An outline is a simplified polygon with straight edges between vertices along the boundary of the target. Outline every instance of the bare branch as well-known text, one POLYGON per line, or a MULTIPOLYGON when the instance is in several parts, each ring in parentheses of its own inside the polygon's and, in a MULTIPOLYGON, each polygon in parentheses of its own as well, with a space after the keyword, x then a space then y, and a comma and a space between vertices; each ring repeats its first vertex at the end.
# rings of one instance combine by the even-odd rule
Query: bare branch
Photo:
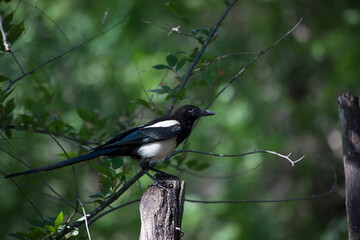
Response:
POLYGON ((91 237, 88 225, 87 216, 84 206, 80 199, 77 199, 80 204, 83 211, 83 218, 85 221, 85 225, 87 232, 87 233, 89 240, 91 240, 91 237))
POLYGON ((312 195, 303 197, 295 198, 284 199, 264 200, 245 200, 221 201, 203 201, 199 200, 185 199, 185 201, 194 203, 211 204, 220 204, 224 203, 226 204, 231 203, 229 204, 254 203, 274 203, 285 202, 298 201, 314 199, 321 198, 335 192, 343 188, 333 188, 328 191, 328 192, 312 195))
POLYGON ((334 171, 334 181, 329 191, 328 191, 324 193, 316 194, 308 196, 296 198, 283 199, 271 200, 245 200, 221 201, 223 200, 217 201, 205 201, 197 200, 185 199, 185 201, 195 203, 212 204, 231 203, 236 203, 234 204, 243 203, 272 203, 287 202, 296 201, 309 200, 314 199, 321 198, 337 191, 343 189, 343 186, 342 188, 336 187, 337 181, 337 177, 334 171))
POLYGON ((21 65, 17 59, 12 51, 11 52, 10 46, 7 40, 7 36, 5 30, 4 32, 3 23, 1 12, 0 13, 0 29, 2 36, 3 40, 3 44, 6 52, 9 52, 13 58, 23 74, 25 73, 21 65))
MULTIPOLYGON (((61 149, 65 155, 66 155, 67 159, 71 159, 70 158, 65 150, 62 146, 52 135, 38 117, 36 114, 36 117, 37 121, 41 124, 46 134, 52 138, 55 142, 61 149)), ((73 175, 74 179, 75 187, 76 199, 78 199, 79 195, 78 188, 78 184, 75 169, 73 165, 71 165, 73 175)), ((76 201, 75 207, 75 211, 77 211, 78 207, 78 201, 76 201)))
POLYGON ((196 38, 194 35, 185 33, 180 31, 181 30, 179 30, 181 26, 173 27, 170 28, 172 29, 167 28, 155 23, 149 22, 151 21, 142 20, 142 22, 152 25, 153 25, 161 29, 166 31, 167 33, 168 31, 168 36, 170 36, 172 32, 174 32, 178 34, 179 35, 185 36, 188 37, 197 39, 196 38))
POLYGON ((119 206, 115 207, 112 208, 100 214, 93 218, 89 221, 89 226, 102 217, 114 211, 124 207, 132 204, 138 202, 140 202, 141 199, 137 199, 130 201, 119 206))
MULTIPOLYGON (((31 199, 26 196, 26 195, 22 190, 18 184, 12 179, 10 179, 15 185, 18 189, 22 195, 30 204, 34 209, 41 219, 45 226, 46 223, 42 215, 38 209, 31 200, 31 199)), ((3 171, 0 170, 0 172, 1 174, 6 175, 3 171)))
POLYGON ((210 176, 197 174, 196 172, 190 171, 186 169, 170 164, 170 166, 179 171, 199 178, 217 180, 226 180, 242 176, 259 168, 262 164, 261 162, 260 164, 259 164, 251 169, 234 174, 230 175, 222 176, 210 176))
POLYGON ((37 6, 32 5, 32 4, 26 2, 22 2, 22 4, 24 4, 30 7, 32 7, 36 9, 38 11, 50 21, 51 21, 63 36, 69 44, 70 46, 74 47, 74 46, 66 34, 60 26, 49 16, 42 10, 37 6))
MULTIPOLYGON (((232 2, 227 5, 227 7, 221 15, 220 17, 215 24, 211 29, 212 29, 209 34, 207 38, 203 44, 199 52, 189 68, 178 89, 177 90, 178 92, 182 90, 185 86, 191 75, 196 65, 204 53, 207 47, 211 41, 220 25, 223 21, 232 8, 237 2, 239 0, 233 0, 232 2)), ((166 115, 170 115, 171 112, 174 106, 176 99, 173 99, 171 104, 169 107, 166 115)))
POLYGON ((3 40, 3 44, 6 52, 10 52, 11 50, 10 51, 10 46, 7 41, 7 36, 5 30, 4 32, 3 23, 1 12, 0 13, 0 29, 2 36, 3 40))
POLYGON ((305 155, 300 158, 296 160, 289 159, 291 154, 285 155, 273 151, 263 150, 255 150, 251 152, 249 152, 238 154, 220 154, 208 152, 193 150, 182 149, 171 154, 170 157, 180 153, 186 152, 190 152, 192 153, 208 155, 220 157, 239 157, 248 155, 252 154, 261 153, 266 153, 275 155, 285 159, 289 161, 293 167, 297 162, 298 162, 302 160, 305 156, 305 155))

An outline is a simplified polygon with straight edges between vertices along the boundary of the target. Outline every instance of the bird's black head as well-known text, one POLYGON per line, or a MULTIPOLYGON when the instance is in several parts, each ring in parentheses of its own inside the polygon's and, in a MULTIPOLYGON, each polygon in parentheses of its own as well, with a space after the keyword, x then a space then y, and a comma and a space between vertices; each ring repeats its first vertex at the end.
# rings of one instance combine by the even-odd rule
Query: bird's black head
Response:
POLYGON ((204 109, 200 109, 199 107, 192 105, 185 105, 183 106, 177 110, 175 112, 173 115, 174 117, 185 121, 188 122, 194 123, 197 119, 203 116, 207 116, 214 115, 215 113, 211 111, 204 109))

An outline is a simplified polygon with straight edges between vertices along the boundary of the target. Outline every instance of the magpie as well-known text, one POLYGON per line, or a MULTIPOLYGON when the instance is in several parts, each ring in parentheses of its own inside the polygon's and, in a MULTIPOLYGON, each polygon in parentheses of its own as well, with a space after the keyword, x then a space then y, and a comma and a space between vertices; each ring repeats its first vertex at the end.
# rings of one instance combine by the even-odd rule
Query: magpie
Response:
POLYGON ((117 135, 103 144, 92 149, 90 153, 46 166, 32 169, 25 171, 6 175, 5 178, 12 178, 17 176, 24 175, 61 168, 67 166, 92 159, 102 156, 107 156, 111 158, 119 156, 129 156, 140 161, 139 167, 151 178, 154 179, 146 170, 157 163, 164 161, 167 156, 174 151, 176 147, 190 135, 194 123, 199 117, 214 115, 214 112, 191 105, 185 105, 175 111, 173 115, 160 117, 149 122, 143 126, 130 129, 117 135))

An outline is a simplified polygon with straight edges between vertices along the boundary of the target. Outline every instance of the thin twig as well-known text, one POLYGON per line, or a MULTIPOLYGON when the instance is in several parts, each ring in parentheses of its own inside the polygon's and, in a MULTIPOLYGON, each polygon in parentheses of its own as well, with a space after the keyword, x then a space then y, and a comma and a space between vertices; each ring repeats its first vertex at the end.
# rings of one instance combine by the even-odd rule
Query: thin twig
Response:
MULTIPOLYGON (((13 182, 18 189, 22 195, 30 204, 32 206, 39 216, 44 224, 45 225, 46 223, 43 217, 38 209, 30 199, 26 195, 22 190, 18 184, 11 178, 10 180, 13 182)), ((7 175, 4 172, 0 170, 0 173, 4 175, 7 175)))
POLYGON ((119 206, 115 207, 112 208, 100 214, 93 218, 89 221, 89 226, 102 217, 116 210, 132 204, 138 202, 140 202, 141 199, 136 199, 131 201, 130 201, 119 206))
POLYGON ((0 11, 0 29, 2 36, 3 40, 3 44, 6 52, 10 52, 11 51, 10 48, 9 44, 7 40, 7 36, 5 30, 4 32, 3 24, 2 15, 0 11))
POLYGON ((292 167, 293 166, 298 162, 302 160, 305 156, 305 155, 296 160, 294 160, 290 159, 291 153, 287 155, 284 155, 273 151, 263 150, 255 150, 251 152, 249 152, 238 154, 220 154, 208 152, 193 150, 182 149, 171 154, 170 157, 180 153, 186 152, 190 152, 192 153, 208 155, 220 157, 239 157, 248 155, 252 154, 261 153, 266 153, 278 156, 287 160, 291 163, 292 167))
MULTIPOLYGON (((41 121, 37 115, 35 115, 35 116, 37 120, 43 128, 43 129, 47 135, 51 137, 55 143, 59 146, 67 158, 67 159, 71 159, 70 158, 65 150, 59 142, 52 135, 48 130, 44 124, 41 121)), ((75 188, 76 194, 76 198, 77 200, 79 196, 78 185, 77 178, 74 166, 72 164, 71 166, 74 179, 75 188)), ((78 201, 76 201, 75 206, 75 211, 79 210, 78 209, 78 201)))
POLYGON ((224 203, 227 204, 231 203, 230 204, 255 203, 274 203, 285 202, 298 201, 314 199, 320 198, 328 195, 335 192, 343 188, 332 188, 327 192, 319 194, 308 196, 296 198, 283 199, 265 200, 240 200, 226 201, 228 200, 222 201, 206 201, 189 199, 185 199, 186 202, 196 203, 209 204, 220 204, 224 203))
POLYGON ((80 199, 77 199, 77 200, 80 204, 83 211, 83 218, 85 222, 85 226, 87 231, 87 233, 89 240, 91 240, 91 237, 88 225, 87 215, 83 204, 80 199))
MULTIPOLYGON (((35 173, 34 175, 44 183, 48 188, 64 202, 70 207, 76 210, 74 206, 67 200, 54 190, 43 178, 38 175, 40 174, 35 173)), ((23 161, 19 158, 17 157, 13 154, 4 149, 5 148, 0 147, 0 151, 1 150, 20 162, 28 168, 30 169, 30 166, 23 161)))
POLYGON ((70 46, 74 47, 74 46, 66 34, 60 26, 49 16, 37 6, 35 6, 31 4, 26 2, 23 2, 21 3, 34 8, 38 11, 49 20, 51 21, 60 32, 69 44, 70 46))
POLYGON ((337 181, 337 177, 334 171, 334 181, 329 191, 328 191, 324 193, 316 194, 308 196, 296 198, 283 199, 269 200, 245 200, 221 201, 223 200, 217 201, 203 201, 199 200, 185 199, 185 201, 195 203, 212 204, 231 203, 274 203, 285 202, 298 201, 314 199, 320 198, 328 195, 332 193, 336 192, 341 189, 343 189, 343 186, 342 188, 336 187, 337 181))
POLYGON ((142 20, 142 22, 152 25, 153 25, 161 29, 166 31, 167 33, 168 31, 168 36, 173 32, 174 32, 180 35, 192 38, 195 38, 196 40, 196 36, 192 34, 189 34, 182 32, 179 30, 181 26, 173 27, 170 29, 162 26, 158 24, 154 23, 151 22, 146 20, 142 20))
MULTIPOLYGON (((1 129, 16 129, 17 131, 21 130, 34 132, 43 134, 47 134, 47 132, 42 129, 32 128, 24 128, 23 126, 11 125, 1 125, 1 129)), ((69 140, 75 142, 88 145, 99 145, 99 143, 75 138, 57 133, 52 133, 53 136, 57 137, 61 137, 69 140)))
POLYGON ((253 168, 245 171, 242 171, 238 173, 230 175, 222 176, 215 176, 201 175, 195 172, 187 170, 188 169, 181 168, 177 166, 170 164, 170 166, 181 172, 194 176, 198 178, 208 179, 219 180, 227 180, 233 178, 239 177, 251 172, 259 168, 262 164, 261 162, 260 164, 259 164, 253 168))
POLYGON ((215 62, 216 62, 225 58, 233 56, 242 55, 254 55, 258 53, 252 52, 241 52, 237 53, 234 53, 221 56, 218 57, 210 61, 196 69, 191 73, 194 74, 201 71, 202 70, 215 62))
POLYGON ((22 73, 23 74, 25 73, 21 65, 17 59, 14 54, 11 50, 10 46, 7 40, 7 36, 5 30, 4 32, 3 23, 1 12, 0 13, 0 29, 2 36, 3 40, 3 44, 6 52, 9 52, 18 66, 22 73))
MULTIPOLYGON (((220 17, 215 24, 211 29, 212 29, 209 34, 202 46, 199 52, 192 63, 187 72, 181 83, 177 89, 178 92, 182 90, 185 86, 191 75, 196 65, 204 53, 207 47, 211 41, 220 25, 223 21, 232 8, 237 2, 239 0, 233 0, 227 7, 221 15, 220 17)), ((173 99, 172 102, 169 107, 166 115, 170 115, 171 112, 174 107, 174 106, 176 99, 173 99)))
POLYGON ((206 107, 206 109, 210 107, 214 102, 230 85, 247 69, 259 58, 266 53, 271 49, 274 47, 281 41, 294 31, 299 25, 302 21, 302 17, 295 26, 289 31, 279 39, 270 46, 264 50, 260 51, 261 52, 257 55, 243 68, 224 86, 210 102, 206 107))

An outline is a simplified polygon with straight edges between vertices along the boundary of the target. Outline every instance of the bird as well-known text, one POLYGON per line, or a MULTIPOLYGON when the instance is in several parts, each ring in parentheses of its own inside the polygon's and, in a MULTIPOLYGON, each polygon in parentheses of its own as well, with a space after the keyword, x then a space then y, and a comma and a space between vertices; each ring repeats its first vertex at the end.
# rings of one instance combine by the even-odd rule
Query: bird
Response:
POLYGON ((160 117, 149 122, 142 126, 133 128, 118 134, 103 144, 92 149, 89 153, 70 159, 45 166, 11 174, 5 176, 5 178, 11 178, 23 175, 52 170, 75 164, 102 156, 106 156, 112 158, 119 156, 129 156, 140 161, 139 166, 145 173, 157 183, 155 179, 146 171, 150 168, 156 171, 152 166, 160 162, 164 161, 166 157, 174 151, 178 145, 184 141, 191 133, 195 121, 201 117, 214 115, 214 112, 191 105, 184 105, 175 111, 173 115, 160 117))

